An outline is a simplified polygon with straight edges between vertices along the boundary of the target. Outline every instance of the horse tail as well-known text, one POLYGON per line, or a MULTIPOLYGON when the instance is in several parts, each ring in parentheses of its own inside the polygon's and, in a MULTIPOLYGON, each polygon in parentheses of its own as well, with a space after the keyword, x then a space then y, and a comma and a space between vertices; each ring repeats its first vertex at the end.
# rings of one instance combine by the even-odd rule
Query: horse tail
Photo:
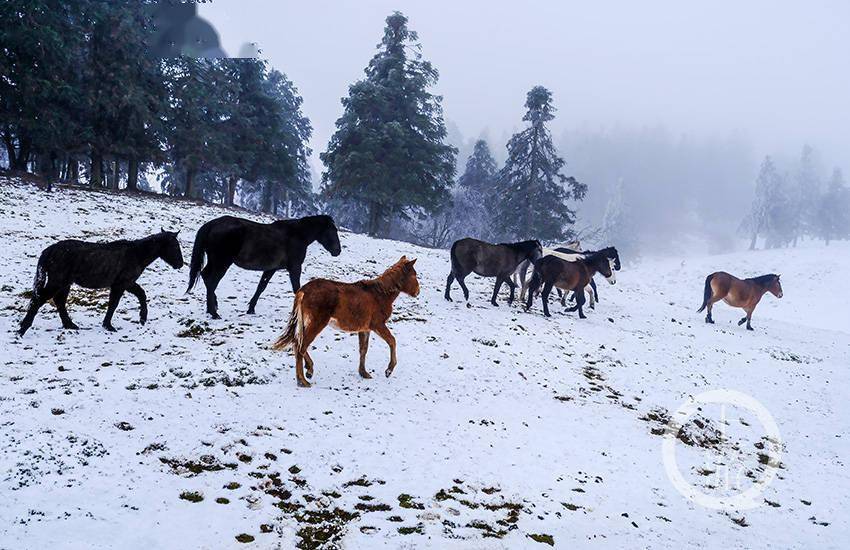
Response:
POLYGON ((301 348, 303 340, 304 328, 303 309, 302 307, 303 293, 299 291, 296 293, 292 311, 287 326, 285 330, 272 345, 272 349, 276 351, 281 351, 287 349, 293 349, 297 350, 301 348))
POLYGON ((206 247, 206 241, 210 231, 210 224, 206 223, 198 231, 194 242, 190 266, 189 281, 186 293, 190 293, 196 283, 198 275, 204 265, 204 258, 206 247))
POLYGON ((458 259, 456 250, 458 245, 461 241, 456 241, 452 246, 450 251, 451 271, 456 277, 462 273, 461 267, 458 259))
POLYGON ((530 297, 534 296, 538 291, 542 283, 542 277, 539 270, 535 267, 531 279, 528 286, 527 295, 530 297))
POLYGON ((702 305, 697 312, 700 313, 705 310, 712 295, 711 282, 714 276, 714 274, 708 275, 705 281, 704 294, 704 301, 702 305))
POLYGON ((34 277, 32 293, 33 299, 37 299, 41 292, 43 291, 47 284, 48 275, 44 265, 45 261, 43 253, 38 262, 35 277, 34 277))

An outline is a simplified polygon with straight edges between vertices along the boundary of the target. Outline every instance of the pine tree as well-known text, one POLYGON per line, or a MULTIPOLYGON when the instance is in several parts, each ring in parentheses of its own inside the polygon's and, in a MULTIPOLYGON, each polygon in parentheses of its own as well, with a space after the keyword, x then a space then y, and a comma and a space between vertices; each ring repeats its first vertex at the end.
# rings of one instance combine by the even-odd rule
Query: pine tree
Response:
POLYGON ((771 157, 767 155, 762 163, 756 182, 755 196, 750 211, 742 224, 742 230, 748 233, 750 237, 750 250, 755 250, 757 243, 758 237, 767 232, 768 228, 770 211, 780 190, 781 181, 771 157))
POLYGON ((408 18, 397 12, 387 18, 384 36, 375 55, 366 69, 366 78, 352 85, 347 97, 343 99, 344 114, 336 123, 337 129, 321 158, 326 167, 323 177, 323 194, 332 201, 357 202, 368 211, 367 231, 371 235, 385 234, 388 229, 385 222, 396 217, 407 220, 414 214, 434 212, 448 200, 448 189, 455 170, 455 149, 445 144, 446 132, 440 97, 431 94, 428 89, 438 81, 438 71, 428 62, 423 60, 417 34, 408 28, 408 18))
POLYGON ((796 187, 793 191, 792 198, 795 204, 795 212, 793 246, 795 246, 800 238, 805 235, 811 235, 816 232, 818 204, 821 192, 821 185, 814 157, 814 149, 806 144, 802 150, 798 170, 796 174, 796 187))
POLYGON ((537 86, 528 93, 526 104, 527 112, 522 120, 529 123, 528 129, 514 135, 507 144, 508 156, 506 163, 498 175, 498 191, 496 201, 492 204, 493 223, 499 233, 506 238, 519 239, 535 238, 544 241, 562 240, 571 233, 569 227, 575 222, 575 213, 566 202, 571 199, 580 201, 584 198, 587 187, 571 177, 561 174, 566 162, 558 155, 546 124, 554 118, 551 92, 542 86, 537 86))
POLYGON ((835 168, 828 184, 827 190, 820 199, 817 210, 817 227, 816 234, 825 241, 828 246, 832 240, 842 240, 850 238, 850 190, 846 187, 842 173, 839 168, 835 168))
POLYGON ((473 193, 478 193, 485 196, 493 193, 495 185, 495 178, 497 171, 497 166, 486 140, 480 139, 475 142, 473 151, 467 161, 464 173, 459 179, 458 183, 460 187, 473 193))

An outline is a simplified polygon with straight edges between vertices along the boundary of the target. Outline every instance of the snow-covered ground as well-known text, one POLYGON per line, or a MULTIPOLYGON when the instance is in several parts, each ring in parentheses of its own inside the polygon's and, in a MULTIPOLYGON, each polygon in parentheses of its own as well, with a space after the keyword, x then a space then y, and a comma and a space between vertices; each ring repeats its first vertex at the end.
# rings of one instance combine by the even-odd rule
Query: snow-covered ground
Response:
MULTIPOLYGON (((136 299, 126 294, 115 318, 116 334, 101 329, 106 296, 73 289, 68 309, 81 331, 63 331, 53 306, 45 306, 25 339, 13 334, 24 311, 39 251, 59 238, 111 240, 178 228, 187 261, 196 228, 225 211, 192 203, 63 189, 46 195, 27 184, 0 179, 0 359, 0 548, 312 548, 329 539, 328 548, 528 548, 563 547, 840 548, 850 537, 848 514, 850 437, 847 395, 850 352, 850 248, 847 244, 642 263, 619 272, 617 286, 600 285, 601 303, 584 321, 554 305, 552 319, 543 318, 538 301, 533 311, 486 303, 493 281, 470 277, 473 308, 465 308, 456 285, 453 304, 442 299, 449 253, 343 233, 343 254, 334 259, 317 244, 310 248, 304 276, 352 280, 374 276, 404 254, 417 258, 422 292, 418 298, 400 297, 390 326, 399 341, 399 364, 392 378, 361 379, 357 374, 357 338, 327 329, 316 342, 314 388, 296 388, 292 357, 269 350, 289 314, 293 298, 285 273, 275 276, 252 317, 244 313, 260 274, 232 268, 219 288, 221 321, 206 318, 202 287, 185 296, 187 274, 157 262, 139 279, 151 302, 149 323, 140 327, 136 299), (661 455, 665 419, 691 396, 715 388, 742 391, 765 406, 778 424, 782 440, 775 445, 746 411, 727 410, 725 418, 709 407, 674 433, 681 474, 702 491, 719 491, 729 471, 744 481, 776 473, 756 509, 715 511, 686 500, 670 483, 661 455), (720 268, 744 276, 781 272, 785 298, 766 297, 754 315, 752 334, 735 324, 742 314, 719 303, 712 327, 698 313, 705 274, 720 268)), ((368 356, 369 369, 380 375, 389 357, 384 343, 373 337, 368 356)))

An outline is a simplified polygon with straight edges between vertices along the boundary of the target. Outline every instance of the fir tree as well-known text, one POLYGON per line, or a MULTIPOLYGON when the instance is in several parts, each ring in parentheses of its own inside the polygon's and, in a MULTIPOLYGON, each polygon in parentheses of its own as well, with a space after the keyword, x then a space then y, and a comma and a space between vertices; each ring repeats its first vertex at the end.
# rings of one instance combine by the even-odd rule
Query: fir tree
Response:
POLYGON ((839 168, 835 168, 828 184, 827 190, 820 199, 817 210, 817 227, 816 234, 825 241, 828 246, 832 240, 841 240, 850 238, 850 190, 846 187, 842 173, 839 168))
POLYGON ((820 181, 814 157, 814 149, 806 144, 802 150, 798 170, 796 174, 796 185, 791 194, 795 204, 793 229, 794 233, 793 240, 794 247, 802 236, 815 234, 817 223, 816 217, 821 191, 820 181))
POLYGON ((517 239, 535 238, 544 241, 562 240, 570 234, 570 227, 575 221, 575 213, 566 202, 571 199, 582 200, 588 188, 572 177, 561 174, 566 162, 558 155, 546 124, 554 118, 551 92, 542 86, 537 86, 528 93, 526 104, 527 112, 522 120, 529 123, 528 129, 514 135, 507 144, 508 156, 505 165, 498 175, 498 189, 497 198, 493 205, 493 223, 499 233, 506 238, 517 239))
POLYGON ((458 183, 460 187, 473 193, 477 193, 485 195, 490 194, 494 191, 497 170, 497 166, 486 140, 480 139, 475 142, 472 154, 468 158, 463 175, 459 178, 458 183))
POLYGON ((440 97, 433 95, 427 90, 438 81, 438 71, 428 62, 423 60, 417 34, 407 27, 407 17, 397 12, 387 18, 384 36, 375 55, 366 69, 366 78, 352 85, 348 97, 343 99, 344 115, 336 122, 337 129, 321 159, 327 168, 323 176, 323 192, 326 198, 345 203, 352 201, 361 205, 368 213, 367 231, 371 236, 387 232, 386 222, 396 217, 409 220, 412 214, 434 212, 448 200, 448 188, 454 174, 456 150, 445 144, 446 132, 440 97))

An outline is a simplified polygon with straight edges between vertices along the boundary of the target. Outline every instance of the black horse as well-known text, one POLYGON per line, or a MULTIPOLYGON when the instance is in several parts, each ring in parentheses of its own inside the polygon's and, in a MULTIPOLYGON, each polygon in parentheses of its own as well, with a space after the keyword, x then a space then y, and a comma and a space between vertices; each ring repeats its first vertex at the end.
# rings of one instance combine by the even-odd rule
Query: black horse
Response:
POLYGON ((217 299, 215 293, 218 284, 232 264, 247 270, 263 271, 259 284, 249 303, 248 313, 253 315, 258 299, 277 270, 285 269, 289 272, 293 293, 299 291, 301 272, 307 249, 316 240, 335 257, 342 253, 336 225, 330 216, 320 215, 291 220, 279 220, 268 225, 230 216, 224 216, 206 223, 197 232, 192 254, 188 292, 192 290, 200 272, 206 287, 207 312, 215 319, 219 319, 217 299), (208 259, 204 268, 204 253, 208 259))
POLYGON ((542 256, 542 247, 540 241, 532 240, 515 243, 493 244, 470 238, 465 238, 455 242, 451 249, 451 270, 448 276, 444 299, 451 301, 450 291, 452 283, 456 278, 464 294, 465 300, 469 301, 469 292, 464 282, 465 278, 472 272, 484 277, 497 277, 490 304, 497 306, 496 298, 503 283, 507 283, 510 288, 509 304, 513 303, 516 284, 512 281, 511 276, 520 264, 527 260, 534 261, 542 256))
POLYGON ((125 290, 136 296, 140 304, 140 323, 144 324, 147 319, 147 299, 144 291, 136 281, 147 267, 159 257, 175 269, 183 268, 184 263, 176 232, 163 232, 138 240, 122 240, 105 243, 93 243, 76 240, 64 240, 50 246, 43 251, 38 262, 31 301, 27 312, 20 326, 19 333, 22 337, 30 327, 40 307, 52 299, 57 309, 64 329, 78 329, 71 320, 66 309, 66 303, 72 284, 91 289, 110 288, 109 305, 102 325, 109 331, 115 331, 111 319, 125 290))

